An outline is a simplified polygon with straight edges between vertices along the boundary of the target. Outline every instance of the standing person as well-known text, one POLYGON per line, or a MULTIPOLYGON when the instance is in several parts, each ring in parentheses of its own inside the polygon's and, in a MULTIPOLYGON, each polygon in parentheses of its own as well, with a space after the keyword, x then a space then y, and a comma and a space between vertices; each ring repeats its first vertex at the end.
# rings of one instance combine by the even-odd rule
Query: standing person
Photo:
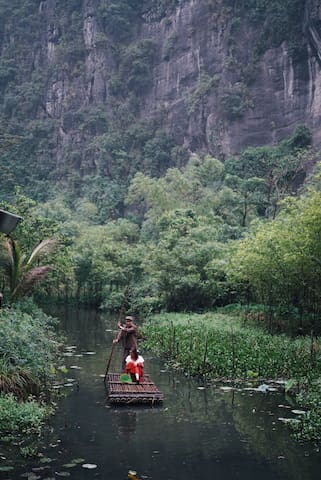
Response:
POLYGON ((125 326, 118 322, 118 327, 119 331, 116 338, 113 341, 113 343, 118 343, 120 340, 122 343, 123 350, 122 361, 122 370, 124 373, 126 366, 126 359, 129 354, 131 350, 137 349, 137 326, 134 324, 132 316, 125 316, 125 326))

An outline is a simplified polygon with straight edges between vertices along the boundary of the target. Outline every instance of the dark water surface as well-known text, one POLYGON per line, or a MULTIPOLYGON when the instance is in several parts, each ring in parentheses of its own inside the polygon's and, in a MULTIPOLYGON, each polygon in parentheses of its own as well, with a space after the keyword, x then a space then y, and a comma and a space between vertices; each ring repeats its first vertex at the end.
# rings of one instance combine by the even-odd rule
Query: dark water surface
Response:
MULTIPOLYGON (((281 392, 258 393, 247 390, 230 390, 216 386, 207 386, 178 374, 166 372, 162 363, 147 352, 142 352, 145 359, 145 369, 165 396, 164 405, 157 407, 112 407, 107 404, 103 379, 117 319, 98 314, 90 311, 62 309, 53 313, 61 319, 61 328, 68 339, 65 360, 65 364, 69 369, 64 383, 74 385, 63 388, 71 393, 60 402, 59 409, 50 421, 51 427, 44 440, 43 457, 20 462, 14 473, 3 474, 3 478, 53 479, 69 478, 73 480, 127 480, 129 470, 136 470, 138 479, 163 480, 195 480, 203 479, 232 480, 237 479, 284 480, 288 479, 305 480, 320 479, 320 465, 321 455, 313 445, 300 443, 290 437, 288 427, 278 418, 285 417, 298 418, 291 410, 296 407, 290 404, 281 392), (84 463, 98 466, 91 469, 83 468, 84 463)), ((120 371, 120 347, 117 345, 110 371, 120 371)))

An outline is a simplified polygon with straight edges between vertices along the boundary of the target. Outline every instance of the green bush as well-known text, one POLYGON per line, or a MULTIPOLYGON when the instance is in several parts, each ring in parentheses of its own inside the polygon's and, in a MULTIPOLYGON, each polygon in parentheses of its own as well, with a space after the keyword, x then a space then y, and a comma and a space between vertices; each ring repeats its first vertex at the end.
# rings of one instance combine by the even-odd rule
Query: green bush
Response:
POLYGON ((0 392, 9 393, 13 393, 20 398, 26 398, 30 393, 35 394, 40 394, 45 387, 45 384, 51 379, 54 365, 58 355, 59 344, 53 329, 52 319, 46 315, 29 302, 24 302, 20 307, 14 308, 5 308, 1 311, 0 348, 0 392))
POLYGON ((291 50, 293 54, 297 54, 298 52, 302 52, 302 19, 304 18, 305 0, 271 0, 267 1, 257 0, 244 0, 241 2, 236 2, 237 11, 235 12, 247 16, 251 23, 259 29, 258 49, 262 52, 269 48, 278 46, 284 41, 288 41, 291 50))
POLYGON ((237 119, 242 118, 245 113, 248 109, 253 108, 253 102, 250 96, 249 92, 246 87, 243 83, 239 82, 230 87, 231 88, 226 89, 221 98, 222 107, 227 118, 231 121, 237 119))
POLYGON ((122 63, 120 67, 120 73, 122 80, 127 86, 129 90, 139 95, 145 93, 147 89, 151 86, 152 78, 152 65, 155 49, 155 45, 150 39, 145 39, 128 47, 122 59, 122 63))
POLYGON ((50 412, 50 408, 40 404, 31 398, 25 402, 17 402, 17 401, 12 394, 8 395, 0 395, 0 434, 27 433, 39 433, 42 424, 50 412))

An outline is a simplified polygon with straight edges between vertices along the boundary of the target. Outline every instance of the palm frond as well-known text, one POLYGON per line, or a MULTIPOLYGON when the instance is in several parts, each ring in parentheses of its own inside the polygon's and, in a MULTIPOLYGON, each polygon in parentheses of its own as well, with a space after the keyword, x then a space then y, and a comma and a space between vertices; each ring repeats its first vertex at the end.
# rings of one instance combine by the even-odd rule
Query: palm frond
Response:
POLYGON ((9 261, 8 256, 4 248, 3 249, 4 245, 2 244, 0 247, 0 269, 5 270, 3 271, 8 271, 9 267, 9 261))
POLYGON ((17 286, 18 280, 21 275, 22 267, 22 253, 20 248, 17 242, 10 238, 5 240, 4 245, 3 243, 5 253, 7 258, 6 273, 9 279, 10 289, 12 290, 17 286))
POLYGON ((16 398, 21 399, 25 399, 31 394, 37 394, 39 390, 39 381, 29 370, 21 368, 11 368, 3 369, 1 364, 0 366, 0 392, 5 394, 12 393, 16 398))
POLYGON ((35 248, 30 256, 28 261, 27 262, 28 266, 29 265, 41 255, 44 254, 52 253, 55 249, 57 247, 58 241, 56 238, 52 237, 47 239, 46 239, 39 243, 35 248))
POLYGON ((30 293, 37 282, 42 280, 46 277, 48 273, 52 268, 52 267, 48 265, 43 265, 45 266, 40 266, 32 268, 22 275, 18 285, 16 287, 12 292, 10 298, 11 302, 15 300, 18 296, 27 295, 30 293))

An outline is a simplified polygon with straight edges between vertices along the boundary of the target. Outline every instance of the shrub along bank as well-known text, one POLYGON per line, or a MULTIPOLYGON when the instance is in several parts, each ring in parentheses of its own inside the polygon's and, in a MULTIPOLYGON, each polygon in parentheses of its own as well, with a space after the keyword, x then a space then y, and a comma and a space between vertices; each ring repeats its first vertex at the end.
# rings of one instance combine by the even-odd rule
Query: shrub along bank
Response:
POLYGON ((33 432, 39 432, 45 419, 53 409, 53 405, 50 401, 50 387, 56 370, 55 365, 58 358, 60 345, 54 330, 54 320, 39 309, 30 300, 10 308, 3 308, 0 312, 0 431, 1 437, 33 432))
POLYGON ((321 439, 321 401, 317 401, 321 391, 321 358, 321 349, 320 344, 315 338, 305 337, 292 339, 284 335, 271 335, 255 327, 244 327, 239 320, 225 314, 214 313, 204 314, 162 314, 154 316, 145 322, 143 329, 144 343, 144 348, 154 351, 167 360, 174 366, 191 375, 206 375, 218 379, 247 379, 255 377, 267 380, 278 379, 289 380, 289 384, 294 385, 301 390, 298 396, 299 402, 305 405, 309 410, 305 415, 300 426, 300 434, 304 437, 321 439), (302 400, 308 398, 308 403, 302 400))

